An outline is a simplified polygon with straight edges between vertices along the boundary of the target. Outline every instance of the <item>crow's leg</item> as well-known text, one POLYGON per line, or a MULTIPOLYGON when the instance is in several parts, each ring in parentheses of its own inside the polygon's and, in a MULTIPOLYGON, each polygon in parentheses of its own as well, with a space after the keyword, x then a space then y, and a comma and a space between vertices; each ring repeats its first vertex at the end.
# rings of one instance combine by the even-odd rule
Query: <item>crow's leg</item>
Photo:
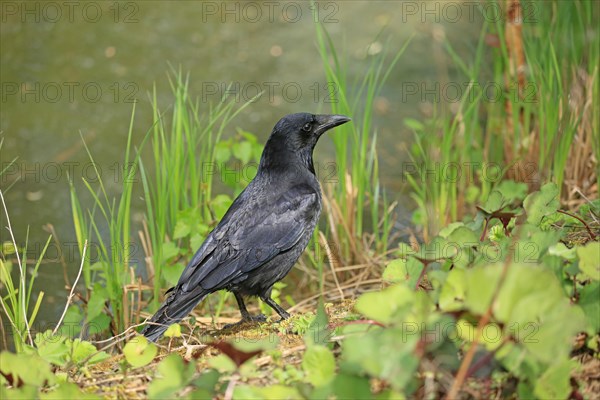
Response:
POLYGON ((279 305, 269 296, 265 296, 261 299, 272 308, 281 316, 281 320, 289 319, 290 315, 290 314, 279 305))
POLYGON ((238 293, 234 292, 234 295, 241 313, 242 319, 236 323, 224 325, 224 329, 229 329, 244 323, 247 322, 266 322, 266 317, 262 314, 254 316, 249 313, 246 307, 242 296, 238 293))
POLYGON ((262 322, 266 321, 266 317, 262 314, 260 314, 256 316, 252 316, 247 310, 242 296, 238 293, 234 293, 234 295, 238 304, 242 317, 242 321, 239 322, 248 321, 257 321, 262 322))

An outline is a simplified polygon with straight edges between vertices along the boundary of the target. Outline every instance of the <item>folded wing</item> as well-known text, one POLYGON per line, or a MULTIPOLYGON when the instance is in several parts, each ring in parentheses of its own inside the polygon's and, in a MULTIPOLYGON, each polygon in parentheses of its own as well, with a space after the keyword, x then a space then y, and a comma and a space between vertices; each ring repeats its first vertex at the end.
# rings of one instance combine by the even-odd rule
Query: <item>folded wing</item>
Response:
POLYGON ((176 287, 190 292, 199 286, 206 290, 212 291, 222 289, 237 278, 259 267, 295 245, 307 230, 317 211, 318 196, 314 189, 307 185, 298 185, 283 193, 270 204, 261 204, 245 201, 246 207, 237 209, 232 205, 230 215, 226 215, 218 226, 213 230, 184 271, 176 287))

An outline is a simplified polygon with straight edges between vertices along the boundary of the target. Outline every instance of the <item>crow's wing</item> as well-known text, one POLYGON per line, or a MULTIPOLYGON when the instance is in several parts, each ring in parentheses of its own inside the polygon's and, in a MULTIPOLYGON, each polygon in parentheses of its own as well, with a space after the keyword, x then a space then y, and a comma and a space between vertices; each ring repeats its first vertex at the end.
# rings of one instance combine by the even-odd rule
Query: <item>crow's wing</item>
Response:
POLYGON ((320 209, 318 195, 308 184, 293 187, 267 204, 261 204, 246 197, 244 202, 225 216, 221 222, 209 235, 181 276, 178 285, 185 291, 189 291, 199 286, 206 290, 217 290, 225 287, 236 278, 265 264, 277 255, 290 249, 297 243, 309 227, 309 223, 320 209))

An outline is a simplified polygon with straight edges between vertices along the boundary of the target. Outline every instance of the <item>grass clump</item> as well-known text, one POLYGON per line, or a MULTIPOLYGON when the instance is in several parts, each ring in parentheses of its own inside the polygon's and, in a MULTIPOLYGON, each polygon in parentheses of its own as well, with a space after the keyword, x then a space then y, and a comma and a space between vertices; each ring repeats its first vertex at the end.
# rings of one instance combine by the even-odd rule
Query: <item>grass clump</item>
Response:
POLYGON ((489 21, 485 17, 482 32, 472 61, 463 61, 449 43, 445 46, 453 62, 460 70, 467 88, 455 104, 443 104, 432 119, 424 121, 411 120, 406 123, 415 133, 415 142, 409 151, 417 171, 408 177, 417 208, 414 221, 424 226, 424 237, 433 236, 445 225, 474 210, 475 201, 480 198, 486 199, 492 189, 506 179, 526 183, 531 191, 548 181, 555 181, 559 187, 563 204, 575 208, 598 196, 598 160, 600 155, 599 112, 593 105, 598 103, 598 67, 600 40, 594 21, 598 16, 598 8, 588 1, 564 2, 511 2, 495 4, 508 18, 489 21), (484 90, 489 76, 494 88, 503 88, 492 95, 484 90), (521 25, 518 19, 526 10, 535 11, 534 15, 521 25))

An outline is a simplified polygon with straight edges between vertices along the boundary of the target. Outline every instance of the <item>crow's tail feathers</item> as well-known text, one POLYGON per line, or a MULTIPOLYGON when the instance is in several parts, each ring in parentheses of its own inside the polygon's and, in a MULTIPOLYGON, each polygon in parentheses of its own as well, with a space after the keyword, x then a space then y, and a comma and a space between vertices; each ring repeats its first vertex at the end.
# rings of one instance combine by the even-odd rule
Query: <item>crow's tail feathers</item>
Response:
POLYGON ((189 292, 185 292, 175 287, 163 303, 158 310, 146 324, 141 334, 151 341, 156 342, 164 333, 170 325, 179 322, 189 314, 199 302, 210 293, 200 287, 189 292))

